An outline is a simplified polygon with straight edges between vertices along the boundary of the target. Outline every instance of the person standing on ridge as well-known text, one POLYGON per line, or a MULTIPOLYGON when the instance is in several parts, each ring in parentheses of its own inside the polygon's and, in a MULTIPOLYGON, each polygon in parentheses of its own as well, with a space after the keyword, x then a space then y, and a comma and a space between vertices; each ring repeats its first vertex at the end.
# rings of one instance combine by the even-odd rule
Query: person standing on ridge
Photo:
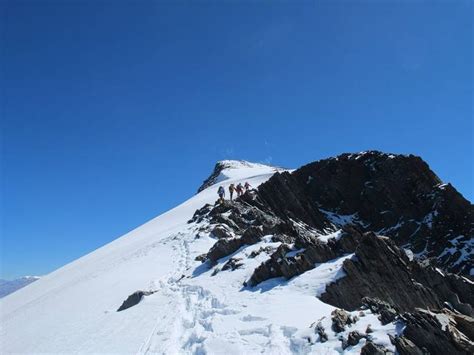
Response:
POLYGON ((220 186, 217 191, 219 196, 219 202, 222 203, 224 202, 225 192, 224 188, 221 186, 220 186))
POLYGON ((245 182, 244 187, 246 192, 250 191, 251 189, 251 185, 247 182, 245 182))
POLYGON ((230 201, 234 200, 233 199, 233 194, 235 190, 235 186, 233 183, 229 185, 230 201))
POLYGON ((236 188, 236 191, 239 198, 243 193, 243 187, 241 183, 239 183, 236 188))

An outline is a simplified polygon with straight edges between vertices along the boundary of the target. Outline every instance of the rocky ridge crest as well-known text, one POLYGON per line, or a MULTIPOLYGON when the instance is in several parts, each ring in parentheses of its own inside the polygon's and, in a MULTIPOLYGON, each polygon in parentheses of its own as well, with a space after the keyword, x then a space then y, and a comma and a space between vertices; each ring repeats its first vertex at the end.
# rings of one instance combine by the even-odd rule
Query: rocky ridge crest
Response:
MULTIPOLYGON (((205 206, 196 212, 190 222, 203 224, 216 239, 215 245, 199 259, 211 266, 245 246, 258 243, 266 236, 281 243, 278 248, 258 251, 269 255, 268 259, 259 265, 248 280, 243 280, 244 287, 253 287, 271 278, 282 277, 289 279, 312 269, 318 264, 349 254, 355 254, 343 263, 344 277, 327 286, 325 292, 319 296, 322 301, 349 311, 368 308, 380 313, 382 322, 402 322, 406 327, 403 335, 392 340, 400 353, 440 353, 448 350, 454 353, 469 353, 473 343, 472 333, 474 298, 474 284, 471 280, 474 226, 473 205, 448 184, 443 184, 420 157, 370 152, 347 154, 309 164, 293 172, 278 172, 256 190, 248 192, 233 202, 205 206), (426 343, 422 334, 428 331, 440 333, 436 342, 426 343), (445 319, 444 324, 434 320, 445 319)), ((225 267, 232 270, 239 267, 241 261, 230 258, 225 267)), ((368 342, 366 351, 378 349, 375 343, 372 348, 368 342)), ((353 334, 351 340, 361 338, 353 334)))

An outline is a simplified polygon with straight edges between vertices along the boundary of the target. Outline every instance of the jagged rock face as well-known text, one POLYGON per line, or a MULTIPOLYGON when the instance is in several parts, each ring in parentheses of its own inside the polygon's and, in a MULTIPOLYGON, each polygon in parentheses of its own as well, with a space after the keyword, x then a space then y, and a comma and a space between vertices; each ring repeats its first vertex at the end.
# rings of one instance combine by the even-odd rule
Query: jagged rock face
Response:
POLYGON ((354 310, 362 306, 364 297, 378 298, 389 303, 399 312, 411 311, 418 307, 432 309, 442 309, 444 302, 449 302, 457 310, 467 314, 472 314, 472 294, 474 294, 474 284, 468 280, 454 275, 442 275, 433 269, 422 267, 415 261, 410 261, 404 252, 397 247, 393 241, 385 237, 381 237, 369 232, 364 235, 355 251, 355 257, 344 262, 343 268, 347 275, 326 287, 326 292, 320 297, 323 301, 338 307, 350 310, 354 310))
POLYGON ((435 263, 452 272, 468 274, 473 266, 472 257, 474 226, 474 209, 472 204, 464 198, 450 185, 442 185, 440 180, 422 159, 414 156, 392 155, 375 152, 367 152, 359 155, 347 154, 306 165, 291 174, 287 173, 277 174, 259 188, 259 198, 262 204, 269 206, 276 215, 302 221, 318 229, 328 228, 330 222, 340 225, 348 222, 356 224, 365 231, 371 231, 391 237, 397 244, 409 247, 426 257, 433 258, 435 263))
POLYGON ((304 187, 299 184, 296 176, 287 172, 279 173, 272 176, 267 183, 261 185, 258 190, 258 196, 271 211, 281 218, 286 219, 292 219, 298 221, 302 221, 311 226, 321 229, 332 227, 330 223, 325 216, 319 210, 317 206, 309 199, 304 187))
POLYGON ((384 355, 393 354, 393 353, 389 351, 382 346, 373 343, 369 341, 364 346, 361 350, 361 355, 384 355))
MULTIPOLYGON (((450 185, 444 185, 420 158, 412 156, 395 156, 373 151, 357 155, 344 155, 310 164, 290 173, 277 173, 253 193, 247 193, 231 202, 227 201, 215 206, 206 205, 195 213, 190 222, 206 222, 209 234, 217 240, 208 253, 198 257, 213 266, 220 258, 231 256, 222 269, 230 272, 240 267, 243 261, 232 256, 241 247, 261 242, 266 236, 280 245, 256 250, 247 257, 252 258, 264 252, 269 257, 259 265, 243 286, 251 287, 274 277, 292 278, 314 268, 316 264, 354 253, 352 257, 344 260, 343 269, 346 275, 327 287, 319 299, 336 307, 352 311, 362 308, 369 308, 378 315, 382 324, 400 321, 408 324, 404 334, 392 340, 400 354, 448 353, 454 349, 460 353, 470 352, 473 334, 474 283, 467 278, 449 272, 468 275, 472 266, 473 206, 450 185), (445 307, 459 313, 450 313, 449 318, 452 323, 447 332, 418 308, 448 312, 445 307), (422 264, 408 256, 401 246, 408 247, 431 260, 422 264), (424 332, 433 332, 440 336, 429 347, 425 346, 424 332), (442 270, 431 265, 438 265, 442 270)), ((363 336, 368 339, 361 352, 368 354, 390 353, 384 347, 370 343, 369 327, 365 335, 355 332, 343 341, 342 347, 357 344, 363 336)), ((348 324, 342 309, 334 314, 336 332, 348 324)), ((315 327, 320 342, 328 339, 323 327, 315 327)))
POLYGON ((461 316, 446 311, 439 313, 434 313, 422 310, 417 310, 412 313, 407 313, 403 315, 403 319, 406 326, 402 336, 394 339, 397 350, 400 354, 423 354, 427 353, 434 354, 474 354, 474 344, 472 334, 474 327, 474 319, 463 315, 464 325, 457 320, 461 316))
POLYGON ((215 183, 218 177, 222 171, 228 167, 225 162, 217 162, 215 166, 213 171, 210 176, 206 179, 198 189, 198 193, 209 187, 215 183))
POLYGON ((284 243, 275 251, 267 261, 263 263, 256 269, 247 284, 251 286, 255 286, 259 283, 274 277, 282 277, 289 279, 313 268, 316 263, 323 263, 349 253, 353 253, 361 236, 358 231, 352 228, 345 227, 342 236, 339 240, 329 240, 326 244, 315 238, 296 238, 293 245, 298 249, 303 251, 293 256, 287 256, 291 249, 288 244, 284 243))

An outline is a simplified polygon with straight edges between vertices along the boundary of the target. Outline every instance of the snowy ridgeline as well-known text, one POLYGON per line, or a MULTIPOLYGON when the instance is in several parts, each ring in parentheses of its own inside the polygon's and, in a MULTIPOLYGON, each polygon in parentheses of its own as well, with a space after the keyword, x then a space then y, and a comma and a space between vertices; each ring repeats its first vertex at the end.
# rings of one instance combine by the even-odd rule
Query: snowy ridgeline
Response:
MULTIPOLYGON (((207 203, 215 203, 218 184, 214 184, 179 206, 107 245, 65 266, 1 300, 0 338, 3 353, 133 353, 182 354, 251 354, 258 353, 277 354, 300 353, 327 354, 343 352, 340 336, 348 337, 348 333, 356 330, 365 335, 368 325, 371 330, 370 339, 394 351, 388 335, 400 332, 394 324, 381 325, 377 317, 369 311, 355 312, 351 314, 357 321, 337 335, 331 328, 331 313, 336 309, 316 298, 325 290, 327 284, 343 276, 342 263, 349 255, 318 265, 312 270, 290 280, 270 279, 252 288, 242 286, 257 266, 269 256, 260 250, 276 248, 279 244, 271 241, 271 236, 264 237, 259 243, 241 248, 212 267, 195 260, 197 256, 207 252, 216 240, 203 230, 203 224, 186 223, 196 210, 207 203), (149 291, 139 304, 120 312, 116 312, 127 297, 138 290, 149 291), (321 343, 317 329, 318 323, 326 329, 327 340, 321 343), (230 259, 239 260, 239 268, 226 267, 230 259)), ((225 185, 247 181, 255 187, 268 179, 274 172, 274 168, 262 166, 230 166, 215 181, 225 185)), ((364 337, 357 345, 346 347, 345 353, 359 353, 366 341, 364 337)), ((337 232, 321 240, 341 237, 337 232)))

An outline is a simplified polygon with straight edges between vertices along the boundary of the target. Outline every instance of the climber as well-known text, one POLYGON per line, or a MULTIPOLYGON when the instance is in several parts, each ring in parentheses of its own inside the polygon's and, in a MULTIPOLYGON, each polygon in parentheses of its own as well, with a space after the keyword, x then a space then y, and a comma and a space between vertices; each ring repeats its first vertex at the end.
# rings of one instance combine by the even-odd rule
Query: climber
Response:
POLYGON ((247 182, 245 182, 244 187, 246 192, 250 191, 252 189, 250 184, 247 182))
POLYGON ((224 188, 221 185, 218 189, 219 201, 221 203, 223 203, 224 202, 225 192, 224 188))
POLYGON ((239 183, 236 188, 237 195, 240 197, 243 193, 243 187, 241 183, 239 183))
POLYGON ((233 199, 233 194, 235 190, 235 186, 233 183, 229 185, 230 201, 234 200, 233 199))

